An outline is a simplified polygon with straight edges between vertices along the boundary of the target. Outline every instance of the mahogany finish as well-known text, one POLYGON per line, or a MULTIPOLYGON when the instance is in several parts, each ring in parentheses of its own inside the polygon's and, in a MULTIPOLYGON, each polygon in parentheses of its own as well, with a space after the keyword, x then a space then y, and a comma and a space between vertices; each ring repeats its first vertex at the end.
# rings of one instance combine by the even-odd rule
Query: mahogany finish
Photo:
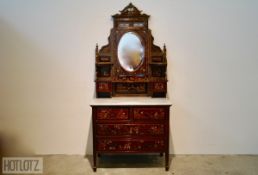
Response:
POLYGON ((170 105, 154 106, 104 106, 92 105, 93 137, 93 159, 94 157, 93 166, 93 170, 96 171, 97 167, 97 155, 105 153, 165 153, 165 167, 167 171, 169 168, 169 109, 170 105))
POLYGON ((167 78, 166 74, 167 68, 166 49, 165 44, 162 51, 159 47, 153 44, 153 38, 151 31, 148 27, 148 23, 149 15, 144 14, 133 5, 131 3, 123 9, 120 14, 116 14, 112 16, 114 21, 113 27, 108 38, 108 44, 104 46, 100 49, 96 46, 95 54, 96 60, 96 97, 128 96, 142 96, 165 97, 167 92, 167 78), (119 62, 118 55, 118 47, 120 39, 127 33, 131 32, 139 38, 144 49, 143 60, 139 67, 134 71, 128 71, 123 68, 119 62))

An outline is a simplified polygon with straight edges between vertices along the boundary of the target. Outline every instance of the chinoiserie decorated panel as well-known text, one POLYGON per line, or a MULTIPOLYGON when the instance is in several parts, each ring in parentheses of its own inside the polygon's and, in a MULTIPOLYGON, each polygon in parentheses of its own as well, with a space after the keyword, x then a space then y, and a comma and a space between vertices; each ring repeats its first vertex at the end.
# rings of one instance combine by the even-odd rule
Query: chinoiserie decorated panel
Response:
POLYGON ((97 120, 112 120, 110 119, 117 120, 125 120, 129 119, 129 113, 128 115, 129 111, 128 108, 114 108, 106 107, 102 107, 97 109, 97 113, 96 114, 97 120))
POLYGON ((162 124, 97 124, 97 133, 95 133, 99 136, 157 136, 164 135, 164 125, 162 124))
POLYGON ((165 108, 161 107, 155 107, 149 108, 151 107, 146 108, 142 107, 138 107, 133 109, 133 118, 136 120, 164 120, 165 118, 165 108))
POLYGON ((97 150, 102 151, 115 151, 113 152, 122 151, 128 151, 126 152, 135 151, 146 151, 144 152, 153 151, 159 151, 163 150, 165 146, 165 142, 161 139, 149 140, 144 139, 134 140, 123 140, 105 139, 98 139, 97 144, 97 150))

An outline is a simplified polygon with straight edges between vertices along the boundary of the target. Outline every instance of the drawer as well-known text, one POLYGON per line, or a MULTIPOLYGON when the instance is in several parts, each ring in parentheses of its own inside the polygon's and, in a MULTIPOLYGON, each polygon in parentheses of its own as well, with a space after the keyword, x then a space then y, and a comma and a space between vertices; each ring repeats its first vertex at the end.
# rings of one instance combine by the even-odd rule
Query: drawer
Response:
POLYGON ((98 107, 96 111, 96 119, 99 120, 111 120, 109 119, 118 120, 128 120, 129 118, 129 112, 128 108, 118 107, 98 107))
POLYGON ((109 151, 118 152, 120 151, 129 152, 146 151, 144 152, 153 151, 160 151, 164 150, 165 146, 165 144, 164 140, 160 139, 148 139, 150 140, 142 139, 123 140, 107 139, 97 139, 97 150, 100 151, 109 151))
POLYGON ((96 134, 99 136, 157 136, 164 135, 164 125, 162 124, 97 124, 96 134))
POLYGON ((164 120, 165 118, 165 108, 163 107, 138 107, 133 109, 133 118, 136 120, 164 120))

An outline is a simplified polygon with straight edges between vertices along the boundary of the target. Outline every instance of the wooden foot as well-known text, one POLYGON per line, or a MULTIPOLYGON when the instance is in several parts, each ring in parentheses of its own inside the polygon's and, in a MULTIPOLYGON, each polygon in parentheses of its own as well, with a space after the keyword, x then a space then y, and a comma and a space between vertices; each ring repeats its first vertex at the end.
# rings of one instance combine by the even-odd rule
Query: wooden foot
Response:
POLYGON ((169 169, 169 153, 167 151, 165 154, 165 168, 167 172, 169 169))
POLYGON ((96 165, 96 161, 97 157, 95 151, 93 154, 93 170, 95 173, 97 168, 96 165))

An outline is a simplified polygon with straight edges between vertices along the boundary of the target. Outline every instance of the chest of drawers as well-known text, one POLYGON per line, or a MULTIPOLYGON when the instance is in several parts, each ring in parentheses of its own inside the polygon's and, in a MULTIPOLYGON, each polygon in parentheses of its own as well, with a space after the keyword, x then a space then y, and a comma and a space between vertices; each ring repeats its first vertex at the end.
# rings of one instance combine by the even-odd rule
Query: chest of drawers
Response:
POLYGON ((141 153, 158 153, 162 154, 165 153, 165 169, 168 170, 169 168, 169 110, 170 104, 156 105, 132 105, 134 104, 126 105, 121 104, 113 105, 106 105, 108 104, 103 105, 93 104, 92 108, 93 136, 93 170, 96 171, 97 167, 97 155, 101 154, 110 153, 114 154, 117 153, 121 154, 122 153, 130 154, 141 153))

